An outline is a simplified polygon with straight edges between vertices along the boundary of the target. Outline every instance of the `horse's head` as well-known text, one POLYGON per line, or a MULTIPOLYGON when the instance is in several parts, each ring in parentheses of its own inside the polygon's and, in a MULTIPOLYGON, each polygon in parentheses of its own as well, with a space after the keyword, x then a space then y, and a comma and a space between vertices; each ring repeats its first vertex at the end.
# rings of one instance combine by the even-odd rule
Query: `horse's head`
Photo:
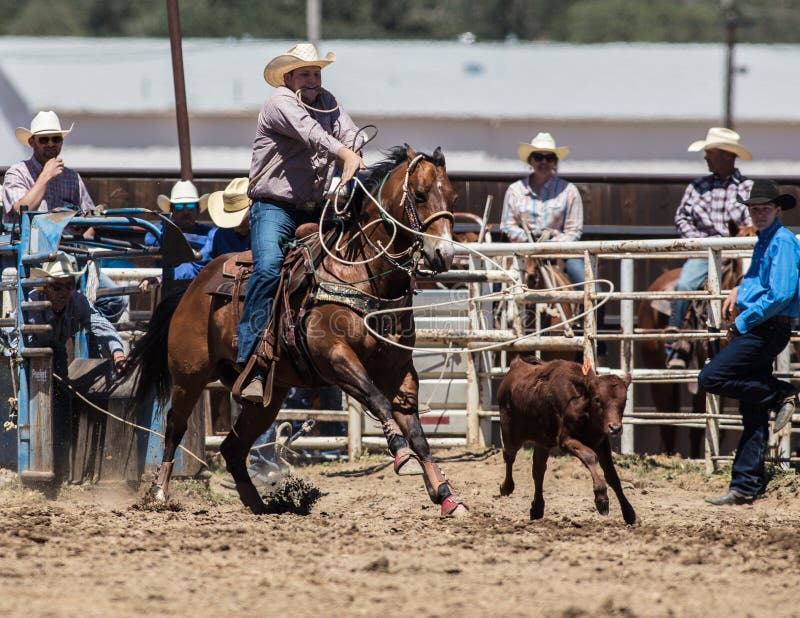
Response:
POLYGON ((395 166, 386 178, 380 192, 381 205, 390 215, 409 229, 398 228, 394 250, 406 248, 415 252, 419 250, 425 267, 435 272, 447 271, 451 266, 454 254, 452 243, 452 209, 458 197, 446 173, 445 160, 440 147, 431 155, 416 153, 409 145, 392 149, 389 161, 394 161, 395 166))
POLYGON ((454 253, 452 242, 453 210, 457 195, 446 173, 445 159, 440 147, 437 147, 432 155, 419 154, 406 144, 406 150, 408 182, 404 190, 405 223, 411 228, 425 233, 422 242, 422 255, 425 266, 435 272, 448 271, 452 264, 454 253))

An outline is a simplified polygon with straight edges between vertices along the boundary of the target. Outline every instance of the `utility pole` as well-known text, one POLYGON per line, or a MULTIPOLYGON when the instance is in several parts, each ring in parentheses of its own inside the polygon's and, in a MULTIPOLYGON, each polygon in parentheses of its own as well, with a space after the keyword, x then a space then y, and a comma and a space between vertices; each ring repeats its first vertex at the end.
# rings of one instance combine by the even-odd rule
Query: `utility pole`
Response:
POLYGON ((321 0, 306 0, 307 10, 306 20, 307 22, 307 35, 308 41, 318 49, 319 43, 321 36, 321 0))
POLYGON ((189 126, 182 53, 181 32, 178 4, 178 0, 166 0, 169 32, 171 49, 176 109, 176 115, 182 180, 191 180, 193 176, 192 171, 189 126))
POLYGON ((726 43, 726 75, 725 98, 725 111, 724 126, 730 129, 734 129, 733 110, 733 86, 735 66, 734 65, 734 50, 736 42, 736 31, 739 21, 735 0, 723 0, 722 4, 725 11, 726 43))
POLYGON ((738 12, 737 0, 719 0, 724 13, 726 33, 726 50, 725 99, 724 103, 725 109, 724 126, 734 130, 733 102, 734 96, 734 80, 737 73, 746 73, 746 67, 736 65, 734 58, 735 47, 737 40, 737 29, 742 26, 747 26, 753 23, 752 19, 743 16, 738 12))

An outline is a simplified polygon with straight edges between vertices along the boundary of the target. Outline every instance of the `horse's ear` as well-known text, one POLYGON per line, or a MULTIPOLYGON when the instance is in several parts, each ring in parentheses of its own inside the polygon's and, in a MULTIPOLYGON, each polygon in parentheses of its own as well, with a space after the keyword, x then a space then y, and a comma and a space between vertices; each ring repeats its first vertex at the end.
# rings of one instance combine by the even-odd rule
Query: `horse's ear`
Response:
POLYGON ((413 160, 417 155, 417 153, 406 143, 405 142, 404 146, 406 150, 406 155, 409 161, 413 160))
POLYGON ((437 146, 432 155, 432 159, 435 165, 440 166, 445 166, 445 159, 440 146, 437 146))
POLYGON ((728 222, 728 226, 729 236, 732 237, 737 237, 740 231, 739 227, 733 220, 729 220, 728 222))

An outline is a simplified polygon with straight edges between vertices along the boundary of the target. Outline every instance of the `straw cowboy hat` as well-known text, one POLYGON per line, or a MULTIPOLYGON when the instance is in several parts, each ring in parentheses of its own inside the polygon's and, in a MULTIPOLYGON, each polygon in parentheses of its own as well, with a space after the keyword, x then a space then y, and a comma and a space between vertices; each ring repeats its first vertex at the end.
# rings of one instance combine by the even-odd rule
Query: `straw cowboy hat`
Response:
POLYGON ((736 132, 730 129, 719 127, 713 127, 708 130, 707 135, 705 140, 696 141, 690 144, 687 150, 693 152, 710 149, 718 149, 730 152, 743 159, 748 160, 752 159, 751 153, 740 144, 740 135, 736 132))
POLYGON ((57 252, 55 260, 43 263, 42 268, 31 267, 30 272, 31 278, 71 278, 75 281, 84 274, 86 267, 78 271, 76 259, 71 255, 69 255, 62 251, 57 252))
POLYGON ((18 127, 14 132, 19 142, 25 146, 29 146, 29 137, 36 135, 52 135, 59 134, 63 137, 69 134, 72 130, 74 126, 74 121, 68 130, 63 130, 57 115, 54 111, 39 111, 31 122, 31 128, 18 127))
POLYGON ((157 196, 157 204, 160 210, 166 213, 170 212, 171 204, 199 203, 199 211, 201 212, 205 210, 207 206, 208 194, 204 194, 203 196, 199 196, 197 189, 191 181, 187 180, 182 180, 175 183, 168 198, 164 193, 157 196))
POLYGON ((758 179, 754 181, 748 200, 739 195, 737 197, 738 201, 749 206, 772 203, 778 206, 783 210, 788 210, 796 207, 796 199, 793 195, 780 193, 780 189, 776 183, 770 180, 762 179, 758 179))
POLYGON ((209 196, 208 203, 209 215, 216 226, 220 228, 234 228, 241 224, 252 202, 247 195, 247 191, 249 184, 249 177, 240 177, 232 180, 223 191, 216 191, 209 196))
POLYGON ((520 143, 517 150, 519 158, 525 163, 529 163, 530 155, 535 152, 544 152, 553 153, 560 159, 564 159, 570 151, 569 147, 558 147, 553 137, 550 133, 540 132, 532 139, 530 143, 520 143))
POLYGON ((337 56, 332 52, 328 52, 323 60, 319 58, 316 48, 311 43, 302 43, 294 46, 284 53, 271 60, 264 69, 264 78, 272 87, 279 87, 284 85, 283 75, 300 67, 313 66, 322 68, 334 62, 337 56))

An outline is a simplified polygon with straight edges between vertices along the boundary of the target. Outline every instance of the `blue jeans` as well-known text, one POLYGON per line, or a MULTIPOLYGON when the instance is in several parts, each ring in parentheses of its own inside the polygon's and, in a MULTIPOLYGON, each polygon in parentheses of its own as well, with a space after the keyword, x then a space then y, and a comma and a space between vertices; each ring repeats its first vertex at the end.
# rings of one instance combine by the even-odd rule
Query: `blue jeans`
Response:
MULTIPOLYGON (((565 270, 568 277, 572 283, 582 283, 585 281, 584 262, 583 258, 569 258, 565 260, 565 270)), ((583 290, 582 286, 578 287, 572 289, 576 290, 583 290)))
MULTIPOLYGON (((97 299, 94 304, 97 310, 112 323, 116 323, 128 306, 128 296, 117 296, 115 297, 104 297, 97 299)), ((111 288, 116 286, 112 279, 100 270, 98 278, 98 288, 111 288)))
MULTIPOLYGON (((699 289, 707 277, 708 271, 708 260, 705 258, 691 258, 686 261, 683 266, 675 288, 676 291, 694 291, 699 289)), ((682 326, 690 301, 685 299, 676 300, 671 303, 671 312, 667 326, 678 328, 682 326)))
POLYGON ((739 400, 744 429, 738 445, 732 469, 730 488, 745 496, 753 497, 764 490, 764 461, 768 440, 768 427, 769 409, 794 390, 791 384, 773 377, 772 372, 774 359, 784 348, 790 339, 790 326, 773 320, 759 325, 751 331, 733 339, 702 369, 698 378, 699 385, 710 393, 739 400))
POLYGON ((238 328, 238 353, 237 362, 246 364, 268 323, 273 299, 279 279, 285 251, 280 246, 281 241, 292 238, 298 226, 313 219, 313 215, 304 211, 285 209, 276 205, 260 201, 253 204, 250 211, 251 241, 254 263, 254 271, 249 281, 243 309, 238 328))

